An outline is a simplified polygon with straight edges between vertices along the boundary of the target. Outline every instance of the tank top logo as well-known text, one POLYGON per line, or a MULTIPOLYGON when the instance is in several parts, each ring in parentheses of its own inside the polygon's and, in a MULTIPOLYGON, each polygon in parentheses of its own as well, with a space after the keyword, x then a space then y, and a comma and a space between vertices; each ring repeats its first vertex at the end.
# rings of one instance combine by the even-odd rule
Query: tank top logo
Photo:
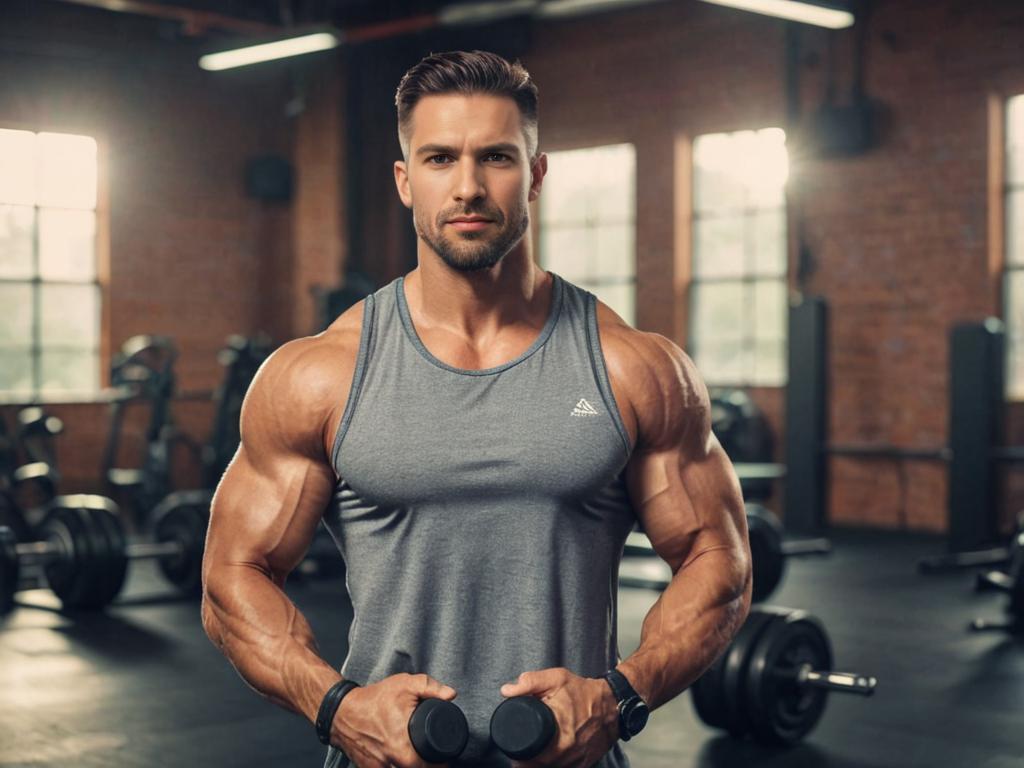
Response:
POLYGON ((580 399, 571 413, 572 416, 586 417, 587 416, 595 416, 599 415, 597 410, 585 399, 580 399))

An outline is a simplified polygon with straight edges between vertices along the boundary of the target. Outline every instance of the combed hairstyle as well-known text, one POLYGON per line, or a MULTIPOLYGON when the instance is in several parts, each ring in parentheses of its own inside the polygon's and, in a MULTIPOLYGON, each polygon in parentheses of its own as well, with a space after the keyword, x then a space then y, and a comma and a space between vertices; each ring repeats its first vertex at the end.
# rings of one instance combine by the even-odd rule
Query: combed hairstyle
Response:
POLYGON ((475 50, 470 52, 458 51, 431 53, 407 71, 398 85, 395 100, 398 118, 398 134, 404 158, 409 159, 413 109, 422 97, 430 95, 455 94, 488 94, 511 97, 517 104, 521 115, 528 153, 532 161, 537 152, 538 90, 526 69, 517 61, 511 62, 492 52, 475 50))

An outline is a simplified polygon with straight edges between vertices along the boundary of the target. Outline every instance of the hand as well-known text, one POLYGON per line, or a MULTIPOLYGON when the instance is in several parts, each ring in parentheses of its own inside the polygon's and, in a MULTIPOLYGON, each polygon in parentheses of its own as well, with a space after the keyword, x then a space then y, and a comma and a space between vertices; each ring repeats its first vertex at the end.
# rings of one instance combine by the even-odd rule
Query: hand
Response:
POLYGON ((377 683, 354 689, 345 696, 332 723, 331 743, 341 749, 356 768, 423 768, 427 765, 414 749, 408 731, 410 717, 421 699, 438 698, 450 701, 456 697, 456 691, 424 674, 413 675, 403 673, 388 677, 377 683))
POLYGON ((557 766, 561 768, 591 768, 609 751, 618 739, 618 717, 617 702, 607 682, 603 679, 579 677, 563 667, 523 673, 516 682, 502 686, 500 693, 506 697, 525 695, 535 695, 551 708, 557 724, 557 732, 550 745, 541 753, 529 761, 514 763, 521 768, 557 766))

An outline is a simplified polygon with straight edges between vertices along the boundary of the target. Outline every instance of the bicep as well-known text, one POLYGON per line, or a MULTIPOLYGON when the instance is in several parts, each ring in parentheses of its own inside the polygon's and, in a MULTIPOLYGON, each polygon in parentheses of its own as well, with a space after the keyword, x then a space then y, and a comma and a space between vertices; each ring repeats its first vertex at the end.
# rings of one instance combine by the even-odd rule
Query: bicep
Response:
POLYGON ((219 564, 249 565, 280 581, 299 563, 306 552, 333 491, 335 476, 328 465, 293 451, 279 450, 271 453, 248 447, 243 443, 224 476, 214 496, 207 547, 207 559, 211 565, 219 564))
POLYGON ((688 450, 682 445, 659 450, 640 450, 634 457, 627 472, 627 483, 636 515, 653 548, 675 571, 708 550, 745 548, 746 524, 739 484, 731 463, 712 432, 708 431, 704 444, 699 451, 688 450))

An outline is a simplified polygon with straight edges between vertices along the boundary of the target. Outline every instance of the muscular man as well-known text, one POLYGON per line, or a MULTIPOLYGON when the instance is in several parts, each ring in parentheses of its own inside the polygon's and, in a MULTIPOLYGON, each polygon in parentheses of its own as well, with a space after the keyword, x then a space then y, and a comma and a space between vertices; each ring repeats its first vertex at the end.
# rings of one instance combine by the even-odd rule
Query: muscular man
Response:
POLYGON ((529 203, 540 195, 548 158, 537 150, 537 90, 524 69, 493 54, 456 52, 428 56, 404 75, 396 97, 403 160, 395 163, 395 181, 418 234, 418 267, 347 311, 324 334, 287 343, 264 365, 248 393, 242 416, 242 445, 216 492, 204 565, 203 627, 255 690, 314 722, 326 694, 344 677, 357 682, 321 733, 330 739, 327 766, 422 767, 407 735, 408 718, 422 697, 456 698, 470 723, 470 741, 457 765, 508 766, 510 762, 488 742, 488 718, 505 697, 528 694, 542 698, 556 715, 558 737, 530 765, 618 768, 629 764, 618 742, 644 721, 624 722, 607 673, 614 669, 652 711, 685 690, 724 648, 747 614, 751 583, 745 519, 736 475, 710 428, 708 393, 690 358, 666 338, 632 329, 594 296, 535 265, 528 231, 529 203), (310 627, 282 590, 287 574, 299 563, 323 519, 347 564, 347 584, 354 608, 349 653, 340 675, 320 657, 310 627), (616 639, 617 572, 626 536, 637 520, 675 576, 644 619, 640 648, 620 663, 616 639))

